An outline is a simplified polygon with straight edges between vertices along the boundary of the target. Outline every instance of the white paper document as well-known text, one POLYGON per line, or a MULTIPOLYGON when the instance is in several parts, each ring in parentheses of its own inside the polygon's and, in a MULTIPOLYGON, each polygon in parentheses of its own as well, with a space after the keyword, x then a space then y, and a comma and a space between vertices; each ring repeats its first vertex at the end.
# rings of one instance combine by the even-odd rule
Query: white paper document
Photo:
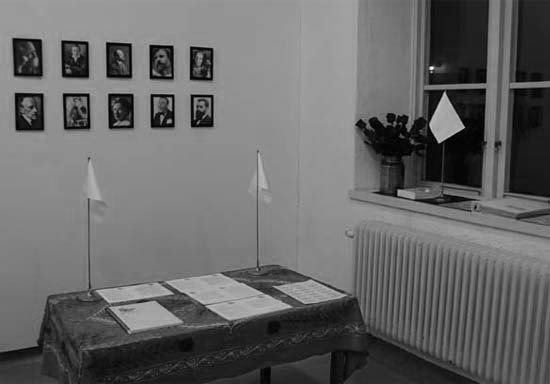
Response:
POLYGON ((279 311, 291 308, 291 306, 267 295, 262 295, 244 299, 208 305, 207 308, 222 317, 231 321, 260 315, 279 311))
POLYGON ((96 290, 95 292, 103 298, 109 304, 132 301, 139 300, 149 299, 151 298, 172 295, 173 293, 158 283, 147 283, 141 284, 96 290))
POLYGON ((182 293, 187 293, 187 291, 207 290, 213 288, 217 288, 224 287, 241 284, 235 280, 228 277, 220 273, 215 274, 185 278, 167 281, 165 282, 182 293))
POLYGON ((241 284, 235 280, 220 273, 215 274, 207 275, 195 277, 194 279, 198 280, 210 286, 217 287, 225 287, 229 285, 241 284))
POLYGON ((293 298, 304 304, 313 304, 341 298, 348 295, 341 293, 313 280, 306 280, 308 281, 287 284, 273 287, 293 298))
POLYGON ((166 283, 183 293, 189 296, 204 305, 208 305, 222 302, 242 299, 255 296, 262 295, 262 292, 250 287, 246 284, 240 283, 222 274, 208 275, 167 281, 166 283))
POLYGON ((132 333, 167 327, 181 324, 184 322, 174 315, 156 301, 149 301, 149 302, 129 304, 120 306, 109 307, 108 310, 128 333, 132 333))
POLYGON ((261 292, 244 284, 239 283, 234 285, 230 285, 223 287, 201 287, 197 289, 186 289, 184 293, 204 305, 236 300, 261 295, 261 292))

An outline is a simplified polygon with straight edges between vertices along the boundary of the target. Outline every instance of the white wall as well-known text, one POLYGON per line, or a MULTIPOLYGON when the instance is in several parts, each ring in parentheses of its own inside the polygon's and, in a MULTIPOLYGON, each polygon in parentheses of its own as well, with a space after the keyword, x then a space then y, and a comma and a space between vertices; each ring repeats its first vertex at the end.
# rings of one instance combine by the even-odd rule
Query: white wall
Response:
POLYGON ((354 141, 354 123, 356 107, 357 2, 353 0, 333 1, 304 1, 302 3, 302 37, 301 76, 301 113, 299 153, 299 271, 317 276, 346 288, 351 271, 351 245, 343 236, 345 226, 351 224, 349 217, 351 213, 347 193, 353 185, 354 141))
POLYGON ((87 156, 92 155, 100 187, 109 206, 102 224, 93 224, 93 281, 99 286, 194 275, 255 264, 255 201, 246 192, 255 164, 255 149, 261 147, 275 197, 272 205, 263 210, 263 261, 296 267, 297 143, 299 116, 299 7, 297 2, 201 1, 9 0, 0 4, 0 212, 0 351, 34 345, 47 294, 85 288, 86 228, 85 202, 82 191, 87 156), (11 37, 43 38, 44 72, 43 79, 13 78, 11 37), (44 92, 46 109, 45 132, 16 132, 14 128, 14 92, 44 92), (91 79, 67 79, 60 76, 60 40, 89 40, 91 59, 91 79), (92 101, 92 131, 63 131, 61 98, 63 92, 90 92, 92 101), (105 41, 133 42, 134 72, 131 81, 105 78, 105 41), (110 131, 107 126, 107 96, 108 92, 132 92, 135 96, 135 130, 110 131), (177 70, 174 81, 149 80, 148 44, 175 44, 177 70), (152 130, 149 126, 149 94, 156 92, 176 93, 176 128, 172 130, 152 130), (189 82, 188 54, 190 45, 212 46, 215 50, 215 82, 189 82), (189 95, 193 93, 214 93, 216 126, 212 129, 191 129, 189 123, 189 95))
POLYGON ((411 32, 412 2, 399 0, 316 0, 260 1, 248 0, 120 1, 50 0, 6 0, 0 3, 0 100, 0 240, 0 351, 34 345, 46 294, 79 289, 85 286, 86 226, 82 189, 86 156, 92 155, 103 192, 110 206, 103 223, 94 226, 94 276, 97 285, 170 278, 235 268, 254 263, 254 201, 245 193, 254 165, 254 149, 260 143, 275 197, 273 204, 263 210, 263 254, 266 262, 281 263, 349 290, 352 286, 353 259, 350 240, 344 236, 344 228, 362 219, 373 219, 418 228, 546 257, 550 252, 549 241, 348 200, 348 190, 354 187, 377 187, 379 161, 356 137, 354 125, 356 118, 410 110, 411 32), (11 38, 15 36, 44 38, 45 75, 42 80, 12 78, 11 38), (14 132, 13 92, 39 90, 46 94, 46 133, 14 132), (92 77, 88 80, 61 79, 59 64, 60 39, 89 39, 92 56, 92 77), (89 132, 64 132, 61 121, 61 92, 88 91, 92 94, 93 129, 89 132), (104 75, 104 43, 107 39, 134 42, 134 78, 130 80, 107 80, 104 75), (107 124, 106 92, 134 91, 138 106, 134 131, 108 131, 107 124), (174 82, 148 80, 147 55, 149 42, 176 45, 178 71, 174 82), (176 129, 155 132, 148 127, 149 92, 176 92, 176 129), (187 73, 188 47, 192 44, 214 46, 216 59, 215 81, 211 84, 189 82, 187 73), (216 128, 207 131, 189 128, 189 93, 210 92, 216 95, 216 128), (24 20, 33 20, 22 28, 24 20))

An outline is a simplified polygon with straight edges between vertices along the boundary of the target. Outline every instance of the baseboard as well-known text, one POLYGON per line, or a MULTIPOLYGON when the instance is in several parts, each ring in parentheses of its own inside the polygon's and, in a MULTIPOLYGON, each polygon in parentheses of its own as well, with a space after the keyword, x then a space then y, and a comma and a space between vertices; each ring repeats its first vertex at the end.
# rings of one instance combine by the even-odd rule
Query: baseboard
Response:
POLYGON ((17 365, 26 364, 40 360, 41 356, 41 350, 37 347, 23 349, 0 353, 0 366, 4 367, 9 366, 17 365))
POLYGON ((383 340, 373 336, 371 344, 369 346, 369 358, 399 375, 406 378, 414 383, 462 384, 476 384, 476 382, 468 378, 461 376, 456 373, 443 368, 421 358, 409 352, 383 340))

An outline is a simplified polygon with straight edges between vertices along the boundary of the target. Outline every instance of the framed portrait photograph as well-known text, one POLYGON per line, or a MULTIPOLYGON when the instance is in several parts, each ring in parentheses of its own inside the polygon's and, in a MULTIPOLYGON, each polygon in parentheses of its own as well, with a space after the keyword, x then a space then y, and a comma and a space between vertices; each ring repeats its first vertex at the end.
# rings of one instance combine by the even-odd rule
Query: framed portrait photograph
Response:
POLYGON ((174 47, 169 45, 150 45, 150 79, 174 79, 174 47))
POLYGON ((62 41, 61 44, 62 66, 62 77, 89 78, 89 46, 88 42, 82 41, 62 41))
POLYGON ((199 47, 190 47, 190 80, 200 80, 211 81, 213 80, 214 62, 214 55, 213 48, 199 47))
POLYGON ((63 96, 64 122, 64 128, 68 130, 71 129, 90 129, 91 126, 90 121, 90 98, 89 94, 79 93, 65 93, 63 96))
POLYGON ((151 128, 175 128, 175 105, 174 101, 175 97, 173 94, 151 94, 151 128))
POLYGON ((33 93, 15 93, 15 111, 16 131, 44 131, 44 101, 43 94, 33 93))
POLYGON ((214 127, 214 95, 191 95, 191 127, 214 127))
POLYGON ((43 75, 42 58, 43 60, 42 49, 42 40, 38 39, 33 39, 13 38, 13 52, 14 72, 14 76, 30 76, 39 77, 43 75))
POLYGON ((132 45, 129 43, 124 43, 106 42, 106 76, 112 78, 132 78, 132 45))
POLYGON ((109 128, 113 129, 124 128, 134 128, 134 101, 133 94, 108 94, 109 120, 109 128))

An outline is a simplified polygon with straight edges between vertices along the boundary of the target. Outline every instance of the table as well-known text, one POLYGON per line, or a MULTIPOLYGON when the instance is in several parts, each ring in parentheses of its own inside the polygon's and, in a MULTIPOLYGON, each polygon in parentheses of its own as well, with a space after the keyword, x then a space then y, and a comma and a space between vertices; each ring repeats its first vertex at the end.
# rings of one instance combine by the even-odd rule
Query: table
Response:
POLYGON ((249 269, 231 271, 224 274, 291 305, 292 309, 236 321, 227 321, 192 299, 164 285, 174 291, 174 295, 155 299, 184 321, 183 325, 128 335, 106 312, 108 305, 104 300, 88 303, 76 300, 82 291, 48 296, 39 341, 43 353, 42 373, 57 379, 61 384, 137 383, 168 376, 177 377, 183 383, 201 383, 225 377, 237 376, 260 368, 261 383, 270 383, 271 366, 331 352, 331 384, 342 384, 353 372, 366 364, 367 335, 357 299, 350 295, 340 299, 318 304, 304 305, 277 290, 272 286, 308 280, 306 276, 280 266, 267 266, 268 274, 261 276, 252 276, 249 269))

